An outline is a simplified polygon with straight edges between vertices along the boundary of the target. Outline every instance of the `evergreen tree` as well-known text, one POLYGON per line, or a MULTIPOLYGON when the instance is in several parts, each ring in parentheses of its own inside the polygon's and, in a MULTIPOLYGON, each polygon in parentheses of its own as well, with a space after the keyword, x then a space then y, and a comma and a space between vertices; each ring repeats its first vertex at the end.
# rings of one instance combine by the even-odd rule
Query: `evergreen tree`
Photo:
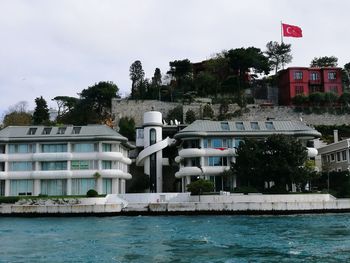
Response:
POLYGON ((132 82, 131 97, 131 98, 135 99, 139 99, 140 97, 140 86, 141 86, 144 79, 145 74, 143 69, 142 66, 141 61, 137 60, 130 66, 129 72, 131 73, 129 75, 132 82))
POLYGON ((265 53, 270 61, 271 65, 275 68, 275 73, 277 74, 278 69, 283 68, 285 64, 289 63, 292 61, 291 48, 291 44, 287 44, 283 43, 279 44, 278 42, 274 41, 269 41, 266 46, 267 50, 266 49, 265 53))
POLYGON ((37 97, 35 100, 36 106, 33 115, 32 120, 34 125, 39 125, 48 124, 50 121, 49 116, 50 118, 48 106, 46 100, 41 96, 42 97, 37 97))

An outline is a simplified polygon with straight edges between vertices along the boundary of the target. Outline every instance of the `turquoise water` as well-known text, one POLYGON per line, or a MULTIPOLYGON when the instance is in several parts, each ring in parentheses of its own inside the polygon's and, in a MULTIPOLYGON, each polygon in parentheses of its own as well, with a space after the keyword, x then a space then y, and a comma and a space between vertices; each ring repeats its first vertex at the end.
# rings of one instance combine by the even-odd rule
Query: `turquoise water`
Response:
POLYGON ((0 218, 0 262, 226 262, 230 263, 235 262, 350 262, 350 214, 329 214, 327 215, 264 216, 166 216, 150 217, 146 216, 132 217, 101 217, 43 218, 0 218))

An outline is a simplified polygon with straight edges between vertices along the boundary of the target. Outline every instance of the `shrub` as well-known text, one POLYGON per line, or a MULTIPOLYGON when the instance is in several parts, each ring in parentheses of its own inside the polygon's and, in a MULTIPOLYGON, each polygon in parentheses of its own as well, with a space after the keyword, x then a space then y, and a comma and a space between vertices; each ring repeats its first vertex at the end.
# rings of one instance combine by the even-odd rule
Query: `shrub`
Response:
POLYGON ((10 196, 6 197, 0 197, 0 204, 3 203, 13 204, 20 200, 20 198, 16 196, 10 196))
POLYGON ((256 193, 260 192, 254 187, 250 186, 243 186, 235 188, 234 192, 237 193, 241 193, 245 194, 252 193, 256 193))
POLYGON ((92 189, 88 190, 86 194, 88 198, 89 197, 97 197, 98 196, 98 192, 96 190, 92 189))
POLYGON ((198 180, 193 182, 188 185, 187 186, 187 190, 191 192, 191 195, 197 195, 204 192, 211 192, 214 190, 214 186, 213 182, 207 180, 201 179, 198 180))
POLYGON ((208 118, 212 119, 214 116, 214 112, 212 108, 209 104, 206 104, 203 108, 203 118, 208 118))

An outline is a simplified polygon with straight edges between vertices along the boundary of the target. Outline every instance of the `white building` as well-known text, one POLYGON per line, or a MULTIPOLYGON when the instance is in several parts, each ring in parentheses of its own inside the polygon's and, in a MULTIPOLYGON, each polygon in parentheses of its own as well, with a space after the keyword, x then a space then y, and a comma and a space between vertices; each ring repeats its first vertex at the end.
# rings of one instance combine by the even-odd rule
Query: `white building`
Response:
MULTIPOLYGON (((228 181, 221 177, 222 172, 230 169, 231 163, 235 162, 236 149, 245 138, 251 138, 262 139, 274 134, 282 134, 295 137, 306 147, 308 142, 322 135, 319 132, 301 122, 294 121, 219 121, 197 120, 189 126, 178 132, 175 136, 175 140, 181 140, 179 151, 179 155, 176 160, 180 166, 179 171, 174 175, 182 180, 182 191, 186 191, 185 186, 198 178, 202 178, 213 181, 216 191, 228 189, 233 189, 236 185, 236 179, 228 181)), ((317 150, 313 147, 307 147, 309 157, 314 158, 317 154, 317 150)))
POLYGON ((231 163, 235 162, 236 149, 241 141, 248 137, 253 138, 262 139, 274 134, 282 134, 295 137, 307 148, 309 157, 313 158, 317 155, 317 151, 313 146, 307 145, 310 141, 321 136, 319 132, 299 121, 218 121, 198 120, 181 130, 182 126, 170 125, 173 129, 173 135, 175 140, 163 135, 165 127, 162 121, 162 116, 160 112, 151 111, 144 113, 144 126, 136 129, 136 146, 143 148, 136 160, 136 164, 144 167, 144 173, 150 176, 150 188, 151 192, 162 192, 162 184, 163 178, 162 169, 164 165, 168 165, 168 161, 162 154, 163 149, 174 143, 178 146, 178 156, 174 159, 179 165, 179 169, 174 176, 181 180, 181 188, 184 193, 186 190, 186 185, 199 178, 203 178, 214 182, 216 192, 217 191, 228 189, 233 189, 236 185, 236 180, 225 181, 221 176, 222 172, 230 169, 231 163))
POLYGON ((55 127, 33 126, 10 126, 0 131, 0 195, 10 196, 23 195, 37 195, 41 194, 52 195, 85 195, 89 189, 95 189, 99 194, 120 193, 125 193, 125 180, 132 178, 128 171, 128 167, 131 161, 128 157, 128 151, 133 147, 127 143, 127 139, 107 126, 101 125, 89 125, 87 126, 69 126, 55 127))

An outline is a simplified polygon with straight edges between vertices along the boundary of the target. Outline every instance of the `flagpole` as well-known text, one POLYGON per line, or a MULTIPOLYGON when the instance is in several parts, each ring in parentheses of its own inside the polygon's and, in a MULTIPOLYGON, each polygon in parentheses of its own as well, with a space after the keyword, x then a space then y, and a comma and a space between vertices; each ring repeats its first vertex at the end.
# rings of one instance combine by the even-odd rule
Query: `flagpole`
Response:
POLYGON ((281 29, 281 45, 283 42, 283 32, 282 25, 282 21, 280 21, 281 29))

